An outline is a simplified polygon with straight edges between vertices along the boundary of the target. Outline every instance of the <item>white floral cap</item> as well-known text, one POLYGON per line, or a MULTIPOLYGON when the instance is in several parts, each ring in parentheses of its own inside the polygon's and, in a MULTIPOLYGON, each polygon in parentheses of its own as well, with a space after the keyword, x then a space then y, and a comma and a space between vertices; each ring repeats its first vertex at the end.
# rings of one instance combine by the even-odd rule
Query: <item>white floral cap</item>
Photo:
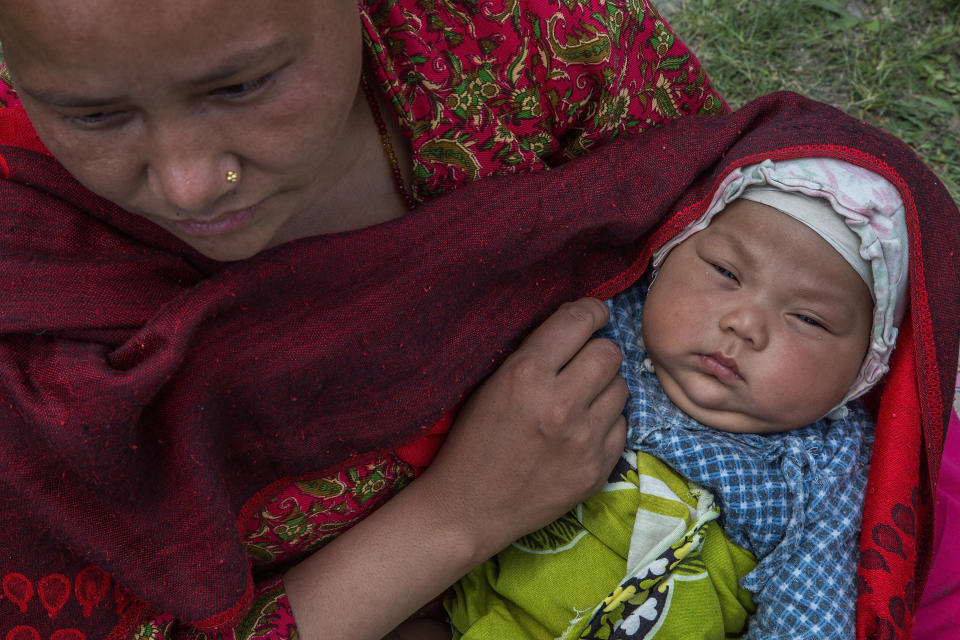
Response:
POLYGON ((653 267, 655 272, 670 251, 689 236, 707 227, 712 219, 730 202, 741 197, 746 188, 762 185, 825 200, 859 239, 859 256, 869 263, 873 297, 875 302, 870 343, 859 373, 843 400, 829 415, 843 415, 846 402, 861 396, 873 387, 887 371, 907 302, 908 264, 908 237, 903 202, 897 189, 886 179, 867 169, 834 158, 803 158, 778 161, 766 160, 760 163, 736 169, 726 176, 714 194, 705 214, 689 225, 653 254, 653 267))

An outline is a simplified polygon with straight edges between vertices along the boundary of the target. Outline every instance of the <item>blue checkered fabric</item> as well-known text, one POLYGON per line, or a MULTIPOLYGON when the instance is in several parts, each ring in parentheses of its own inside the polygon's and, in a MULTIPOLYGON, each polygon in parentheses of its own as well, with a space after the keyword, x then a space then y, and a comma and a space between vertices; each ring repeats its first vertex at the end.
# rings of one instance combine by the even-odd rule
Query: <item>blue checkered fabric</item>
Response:
POLYGON ((855 609, 859 527, 874 425, 859 403, 852 403, 849 417, 834 421, 823 420, 790 432, 760 435, 723 432, 703 425, 683 413, 668 399, 654 375, 644 369, 640 322, 646 288, 639 284, 610 300, 611 323, 598 334, 618 342, 625 355, 622 372, 631 390, 626 412, 629 427, 627 447, 652 453, 689 479, 713 492, 721 510, 721 524, 731 540, 751 551, 760 562, 740 583, 754 594, 757 611, 749 623, 747 638, 855 638, 855 609))

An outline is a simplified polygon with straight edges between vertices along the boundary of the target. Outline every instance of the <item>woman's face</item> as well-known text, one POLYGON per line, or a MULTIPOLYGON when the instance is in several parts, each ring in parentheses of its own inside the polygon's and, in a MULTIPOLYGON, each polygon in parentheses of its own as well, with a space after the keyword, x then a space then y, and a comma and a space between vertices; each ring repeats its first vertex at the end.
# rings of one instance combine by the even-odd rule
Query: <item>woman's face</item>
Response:
POLYGON ((86 187, 131 212, 146 217, 206 255, 219 260, 243 259, 273 245, 336 226, 318 204, 338 179, 336 168, 349 148, 346 123, 356 109, 362 54, 361 30, 356 4, 341 0, 286 0, 277 3, 247 0, 0 0, 0 37, 19 94, 40 137, 57 159, 86 187), (228 171, 238 171, 240 180, 233 184, 226 179, 228 171))

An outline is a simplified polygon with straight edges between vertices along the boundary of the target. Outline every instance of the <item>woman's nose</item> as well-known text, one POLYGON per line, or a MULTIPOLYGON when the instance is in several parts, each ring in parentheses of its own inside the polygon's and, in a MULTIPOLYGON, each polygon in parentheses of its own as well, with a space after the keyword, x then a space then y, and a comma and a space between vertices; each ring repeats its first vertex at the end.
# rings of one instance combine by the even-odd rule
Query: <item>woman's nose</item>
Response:
POLYGON ((204 216, 210 214, 218 200, 233 189, 234 185, 227 177, 229 155, 222 152, 214 141, 194 136, 191 140, 189 131, 182 130, 178 132, 161 131, 152 136, 147 169, 149 186, 154 193, 172 208, 188 216, 204 216))
POLYGON ((742 301, 724 312, 720 318, 720 328, 725 332, 731 333, 748 344, 752 349, 759 350, 765 348, 769 339, 769 328, 767 316, 760 304, 753 301, 742 301))

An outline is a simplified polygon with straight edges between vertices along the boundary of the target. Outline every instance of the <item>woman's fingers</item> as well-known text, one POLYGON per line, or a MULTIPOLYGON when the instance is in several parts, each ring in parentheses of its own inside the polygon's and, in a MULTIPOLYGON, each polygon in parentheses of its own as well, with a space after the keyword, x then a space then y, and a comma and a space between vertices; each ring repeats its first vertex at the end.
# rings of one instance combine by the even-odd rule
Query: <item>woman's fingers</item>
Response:
POLYGON ((618 346, 610 340, 595 338, 586 342, 558 373, 558 384, 569 388, 571 392, 582 395, 589 404, 618 377, 623 356, 618 346))
POLYGON ((593 400, 588 410, 594 430, 595 453, 593 458, 598 466, 594 479, 594 485, 588 494, 591 495, 601 488, 608 478, 625 446, 627 428, 623 410, 628 397, 628 389, 625 380, 617 374, 609 383, 593 400))
POLYGON ((604 442, 604 448, 605 458, 608 462, 608 467, 606 471, 605 477, 609 477, 610 472, 615 467, 616 463, 624 449, 626 444, 627 426, 626 418, 621 413, 615 421, 611 428, 607 433, 604 442))
POLYGON ((594 298, 584 298, 564 304, 541 325, 531 333, 519 349, 536 355, 544 365, 554 371, 558 371, 577 355, 593 333, 605 325, 609 318, 609 311, 604 303, 594 298))
POLYGON ((627 383, 621 375, 615 375, 608 383, 593 399, 588 410, 605 424, 612 424, 618 416, 622 416, 622 412, 628 398, 629 393, 627 383))

